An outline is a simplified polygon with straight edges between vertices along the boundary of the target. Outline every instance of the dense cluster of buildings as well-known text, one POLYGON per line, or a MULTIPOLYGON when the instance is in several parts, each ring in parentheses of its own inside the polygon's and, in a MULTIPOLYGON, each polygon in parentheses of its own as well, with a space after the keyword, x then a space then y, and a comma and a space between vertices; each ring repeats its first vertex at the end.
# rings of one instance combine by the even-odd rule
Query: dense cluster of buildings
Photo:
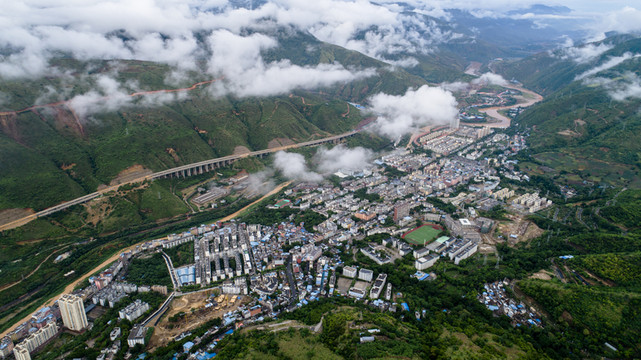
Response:
POLYGON ((71 294, 64 294, 61 298, 56 301, 53 306, 41 308, 33 314, 30 320, 20 325, 7 336, 0 340, 0 357, 5 358, 13 354, 16 360, 30 360, 32 353, 40 349, 53 338, 59 334, 61 329, 57 324, 61 323, 67 331, 80 332, 87 328, 88 324, 83 301, 81 297, 71 294))
POLYGON ((546 197, 541 198, 538 193, 526 193, 512 200, 512 204, 522 208, 528 212, 533 213, 539 211, 552 205, 552 201, 545 198, 546 197))
POLYGON ((514 299, 507 294, 505 287, 510 286, 510 282, 506 280, 485 284, 483 292, 478 295, 478 300, 486 306, 486 307, 497 315, 505 315, 511 319, 514 326, 526 325, 531 326, 542 327, 541 316, 535 309, 526 305, 522 302, 514 299))
MULTIPOLYGON (((168 294, 167 286, 137 285, 125 282, 120 274, 128 268, 130 257, 156 250, 162 254, 176 290, 187 285, 216 286, 224 296, 251 298, 250 302, 226 312, 223 321, 225 327, 237 323, 249 324, 307 304, 324 296, 346 296, 366 302, 384 311, 409 310, 407 305, 399 304, 387 275, 358 265, 357 256, 364 256, 380 266, 412 254, 417 272, 412 276, 419 280, 434 280, 437 274, 425 272, 441 260, 458 264, 477 252, 483 236, 494 228, 494 221, 477 215, 475 208, 487 211, 507 203, 533 213, 552 203, 536 194, 516 195, 513 189, 501 188, 499 174, 524 179, 507 156, 525 146, 523 138, 491 133, 489 128, 463 128, 456 129, 438 128, 414 141, 429 152, 394 151, 377 159, 374 166, 362 171, 341 172, 334 183, 300 183, 286 190, 283 197, 265 211, 287 206, 296 209, 314 212, 326 218, 311 229, 293 222, 294 216, 271 226, 234 222, 209 224, 140 245, 135 251, 123 253, 107 270, 90 279, 90 286, 73 295, 64 295, 53 307, 40 309, 30 321, 17 328, 11 336, 0 341, 0 357, 12 353, 19 359, 30 359, 29 354, 40 347, 59 332, 59 324, 69 331, 80 332, 89 326, 83 301, 93 306, 112 307, 130 294, 151 291, 168 294), (421 246, 411 245, 401 238, 423 221, 438 222, 450 233, 426 242, 421 246), (164 250, 184 244, 194 247, 193 263, 176 268, 164 250), (375 234, 385 234, 384 239, 363 245, 362 240, 375 234), (449 211, 443 209, 434 204, 447 204, 449 211)), ((505 314, 520 324, 540 322, 533 312, 507 297, 501 283, 486 285, 486 291, 478 298, 494 311, 505 314)), ((119 311, 119 318, 134 322, 150 309, 150 305, 137 299, 119 311)), ((127 345, 144 344, 149 329, 144 321, 135 325, 127 337, 127 345)), ((101 359, 111 359, 120 350, 120 328, 111 334, 112 343, 100 353, 101 359)), ((228 194, 214 189, 197 198, 199 203, 207 203, 228 194)))

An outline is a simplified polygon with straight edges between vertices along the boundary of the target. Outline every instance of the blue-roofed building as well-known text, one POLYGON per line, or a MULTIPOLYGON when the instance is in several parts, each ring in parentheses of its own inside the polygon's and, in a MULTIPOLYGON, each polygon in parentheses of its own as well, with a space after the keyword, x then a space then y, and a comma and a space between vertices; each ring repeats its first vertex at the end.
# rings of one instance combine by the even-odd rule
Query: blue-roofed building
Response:
POLYGON ((410 311, 409 307, 407 303, 402 303, 401 305, 405 311, 410 311))
POLYGON ((212 358, 216 356, 216 353, 200 352, 197 354, 196 355, 196 359, 199 360, 207 360, 212 358))
POLYGON ((190 341, 189 341, 184 344, 183 343, 183 348, 184 352, 188 352, 194 345, 194 343, 190 341))
POLYGON ((181 285, 188 284, 194 284, 196 279, 196 275, 195 266, 191 265, 192 266, 186 266, 179 268, 176 269, 176 274, 181 284, 181 285))

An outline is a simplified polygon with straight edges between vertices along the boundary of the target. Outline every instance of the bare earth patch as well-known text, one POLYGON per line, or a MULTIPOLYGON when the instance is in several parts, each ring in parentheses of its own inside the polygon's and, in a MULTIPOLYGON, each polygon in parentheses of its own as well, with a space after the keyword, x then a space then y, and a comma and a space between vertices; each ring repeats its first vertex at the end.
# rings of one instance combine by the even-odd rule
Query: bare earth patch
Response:
POLYGON ((118 185, 119 184, 147 176, 152 174, 153 172, 152 170, 148 169, 141 165, 133 165, 122 171, 110 182, 110 186, 118 185))
POLYGON ((574 137, 579 137, 582 135, 570 129, 565 129, 567 130, 564 130, 557 132, 557 134, 565 136, 574 137))
POLYGON ((87 213, 87 217, 86 222, 90 224, 95 225, 101 220, 107 217, 110 211, 108 198, 104 197, 102 198, 98 198, 84 204, 85 209, 87 213))
POLYGON ((249 153, 252 151, 250 149, 244 146, 237 146, 234 148, 233 155, 239 155, 249 153))
POLYGON ((501 221, 498 226, 499 232, 505 235, 509 245, 514 245, 520 242, 531 240, 542 235, 544 231, 531 221, 525 220, 523 216, 509 214, 508 217, 511 221, 501 221), (516 238, 515 238, 510 235, 516 235, 516 238))
POLYGON ((175 298, 172 302, 169 309, 162 319, 156 327, 150 342, 151 349, 165 345, 183 332, 192 330, 212 319, 223 316, 227 312, 232 311, 250 300, 248 297, 228 295, 220 295, 215 298, 219 305, 206 308, 207 302, 214 290, 194 293, 175 298), (175 322, 170 322, 168 318, 176 316, 179 312, 185 315, 175 322))
POLYGON ((65 171, 73 169, 76 165, 76 163, 73 163, 69 164, 63 164, 60 166, 61 170, 65 171))
POLYGON ((32 209, 24 208, 25 209, 17 208, 12 209, 8 209, 0 210, 0 226, 25 217, 31 215, 35 213, 32 209))
POLYGON ((268 143, 268 147, 269 149, 276 148, 289 145, 293 145, 296 143, 291 140, 292 139, 284 138, 275 138, 268 143))
POLYGON ((546 270, 540 270, 540 271, 531 275, 530 278, 544 280, 551 280, 553 274, 546 270))
POLYGON ((176 149, 171 148, 167 148, 166 151, 172 157, 176 163, 180 162, 180 159, 178 155, 175 150, 176 149))
POLYGON ((496 253, 496 246, 491 244, 483 243, 479 245, 479 253, 484 254, 491 254, 496 253))

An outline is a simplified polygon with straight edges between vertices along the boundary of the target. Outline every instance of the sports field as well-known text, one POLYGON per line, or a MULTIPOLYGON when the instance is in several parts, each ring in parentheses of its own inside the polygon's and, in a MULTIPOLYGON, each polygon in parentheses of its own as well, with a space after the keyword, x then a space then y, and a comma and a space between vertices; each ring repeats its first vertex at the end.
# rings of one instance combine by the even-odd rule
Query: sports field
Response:
POLYGON ((442 229, 439 225, 424 225, 405 234, 403 237, 408 243, 419 245, 428 244, 437 238, 442 229))

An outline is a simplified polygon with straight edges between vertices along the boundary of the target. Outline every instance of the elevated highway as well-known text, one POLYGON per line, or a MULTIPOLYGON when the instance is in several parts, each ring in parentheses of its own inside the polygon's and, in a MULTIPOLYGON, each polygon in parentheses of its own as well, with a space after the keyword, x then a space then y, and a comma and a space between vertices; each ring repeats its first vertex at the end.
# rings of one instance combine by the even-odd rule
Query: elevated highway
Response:
POLYGON ((114 191, 124 185, 162 178, 174 178, 185 177, 202 174, 231 164, 241 159, 251 157, 263 157, 275 152, 296 148, 315 146, 325 144, 336 144, 341 142, 345 139, 354 136, 363 129, 359 129, 341 134, 320 139, 273 148, 255 151, 247 153, 216 158, 180 166, 161 171, 112 186, 48 208, 36 213, 8 223, 0 225, 0 231, 6 230, 20 226, 38 218, 44 217, 67 208, 87 202, 109 192, 114 191))

